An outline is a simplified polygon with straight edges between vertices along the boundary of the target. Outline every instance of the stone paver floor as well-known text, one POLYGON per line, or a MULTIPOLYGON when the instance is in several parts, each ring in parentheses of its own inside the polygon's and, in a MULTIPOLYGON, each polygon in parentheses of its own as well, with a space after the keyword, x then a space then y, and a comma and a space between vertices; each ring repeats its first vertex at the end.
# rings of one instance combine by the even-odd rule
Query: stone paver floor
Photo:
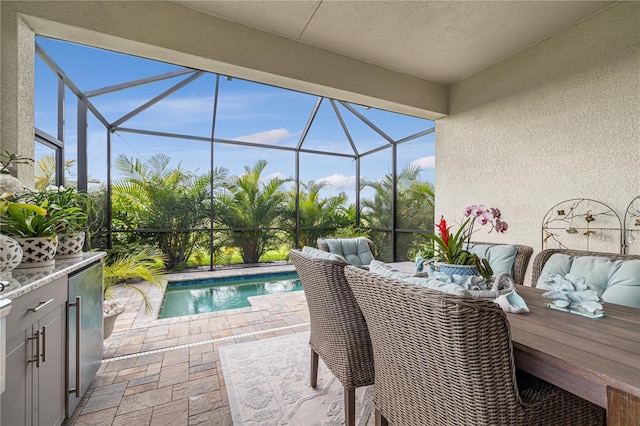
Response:
MULTIPOLYGON (((268 338, 291 333, 308 331, 309 316, 304 293, 300 291, 249 298, 252 307, 211 313, 164 319, 156 319, 164 292, 146 283, 140 283, 140 288, 148 289, 153 305, 153 312, 146 314, 141 300, 132 290, 122 287, 117 288, 114 298, 126 304, 127 310, 118 317, 113 334, 104 341, 104 359, 93 383, 66 425, 174 425, 232 425, 232 420, 217 348, 223 345, 268 338)), ((169 275, 169 281, 199 278, 293 270, 293 265, 283 265, 204 272, 197 272, 169 275)))

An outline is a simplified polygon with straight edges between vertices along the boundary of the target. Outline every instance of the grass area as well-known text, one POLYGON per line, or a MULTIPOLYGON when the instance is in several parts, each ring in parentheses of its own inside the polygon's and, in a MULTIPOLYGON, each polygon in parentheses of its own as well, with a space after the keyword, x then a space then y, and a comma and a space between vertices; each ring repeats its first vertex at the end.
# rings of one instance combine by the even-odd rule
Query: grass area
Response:
MULTIPOLYGON (((241 264, 243 261, 239 251, 237 248, 222 248, 214 255, 214 264, 218 265, 241 264)), ((291 248, 287 245, 282 245, 277 249, 268 251, 260 258, 260 262, 265 262, 283 261, 288 259, 288 255, 291 248)), ((210 264, 210 257, 208 252, 202 251, 192 255, 188 262, 188 267, 207 266, 210 264)))

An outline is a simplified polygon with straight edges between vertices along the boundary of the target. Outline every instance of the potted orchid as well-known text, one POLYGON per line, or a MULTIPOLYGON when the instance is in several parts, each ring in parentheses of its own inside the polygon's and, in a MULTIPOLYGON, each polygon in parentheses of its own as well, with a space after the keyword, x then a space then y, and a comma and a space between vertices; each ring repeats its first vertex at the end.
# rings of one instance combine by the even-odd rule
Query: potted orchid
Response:
POLYGON ((475 254, 468 251, 467 249, 476 224, 483 225, 491 224, 490 232, 494 230, 499 233, 504 233, 508 228, 508 224, 502 220, 501 213, 498 208, 488 208, 483 205, 472 205, 464 209, 463 213, 466 218, 455 233, 451 233, 451 228, 443 216, 436 226, 439 234, 428 234, 427 236, 433 243, 434 257, 429 261, 433 261, 435 266, 439 267, 440 271, 449 274, 472 275, 479 274, 487 280, 494 274, 486 258, 482 260, 475 254))

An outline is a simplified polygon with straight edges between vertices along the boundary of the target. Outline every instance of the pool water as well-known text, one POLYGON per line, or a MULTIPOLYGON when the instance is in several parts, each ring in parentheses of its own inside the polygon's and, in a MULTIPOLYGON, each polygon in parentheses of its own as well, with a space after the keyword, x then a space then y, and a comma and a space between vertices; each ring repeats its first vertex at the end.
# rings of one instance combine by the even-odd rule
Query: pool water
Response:
POLYGON ((172 282, 168 284, 160 310, 158 318, 166 318, 246 307, 250 307, 247 297, 254 296, 302 290, 302 286, 295 271, 256 275, 172 282))

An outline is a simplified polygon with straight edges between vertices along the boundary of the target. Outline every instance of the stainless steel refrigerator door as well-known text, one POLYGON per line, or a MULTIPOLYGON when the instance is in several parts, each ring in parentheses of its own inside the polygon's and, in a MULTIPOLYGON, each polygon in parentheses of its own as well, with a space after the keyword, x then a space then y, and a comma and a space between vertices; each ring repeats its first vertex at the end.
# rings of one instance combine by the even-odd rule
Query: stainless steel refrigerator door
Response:
POLYGON ((68 336, 67 355, 67 388, 68 392, 67 407, 67 417, 70 417, 94 378, 101 364, 103 353, 103 316, 102 312, 103 292, 103 263, 99 262, 69 276, 69 287, 67 317, 68 336))

